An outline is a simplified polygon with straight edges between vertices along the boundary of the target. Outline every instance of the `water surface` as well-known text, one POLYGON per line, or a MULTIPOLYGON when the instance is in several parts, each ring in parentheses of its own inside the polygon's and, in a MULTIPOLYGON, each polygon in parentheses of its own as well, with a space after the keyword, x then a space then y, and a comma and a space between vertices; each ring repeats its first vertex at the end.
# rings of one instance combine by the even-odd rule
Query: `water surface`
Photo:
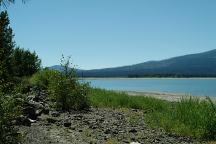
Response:
POLYGON ((118 78, 120 79, 87 79, 87 81, 91 83, 91 86, 96 87, 114 90, 125 90, 129 91, 150 92, 166 92, 173 93, 188 94, 198 96, 209 96, 216 97, 216 79, 211 78, 207 79, 202 79, 198 78, 188 79, 187 78, 183 79, 157 78, 153 78, 129 79, 122 79, 118 78))

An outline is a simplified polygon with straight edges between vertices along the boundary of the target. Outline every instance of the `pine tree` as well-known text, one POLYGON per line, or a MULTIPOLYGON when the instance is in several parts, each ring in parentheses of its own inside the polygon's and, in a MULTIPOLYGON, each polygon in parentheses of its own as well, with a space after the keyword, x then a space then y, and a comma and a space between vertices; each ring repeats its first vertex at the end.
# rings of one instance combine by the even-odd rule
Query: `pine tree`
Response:
MULTIPOLYGON (((7 7, 7 5, 15 3, 15 0, 0 0, 0 8, 2 6, 7 7)), ((27 0, 22 0, 23 3, 27 2, 25 1, 27 0)))
POLYGON ((12 77, 11 57, 12 55, 13 49, 15 44, 13 40, 14 34, 13 36, 13 32, 10 26, 9 25, 10 23, 8 15, 6 11, 4 11, 0 13, 0 88, 4 90, 7 86, 7 85, 12 77))
POLYGON ((38 56, 34 51, 33 53, 28 50, 23 49, 18 47, 19 48, 14 49, 12 56, 12 67, 14 72, 14 76, 18 77, 29 76, 30 76, 35 73, 39 70, 41 65, 41 61, 38 57, 38 56))

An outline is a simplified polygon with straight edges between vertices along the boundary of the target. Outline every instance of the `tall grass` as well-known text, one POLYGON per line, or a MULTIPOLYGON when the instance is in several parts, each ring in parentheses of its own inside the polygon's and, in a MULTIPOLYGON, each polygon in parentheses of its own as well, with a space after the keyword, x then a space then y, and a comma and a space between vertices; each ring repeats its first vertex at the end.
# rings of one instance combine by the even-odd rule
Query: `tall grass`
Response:
POLYGON ((129 95, 123 92, 119 92, 111 91, 100 89, 92 89, 91 92, 91 97, 90 95, 91 103, 92 105, 98 107, 108 107, 119 108, 123 107, 128 108, 140 109, 152 111, 161 111, 164 109, 170 109, 168 108, 172 106, 172 104, 166 101, 161 100, 150 97, 133 96, 129 96, 129 95))
POLYGON ((91 102, 93 106, 98 107, 108 107, 119 108, 123 107, 128 108, 134 108, 143 110, 148 113, 146 113, 146 121, 153 127, 160 127, 164 128, 167 132, 173 132, 180 135, 189 136, 196 138, 203 139, 216 139, 216 113, 215 109, 216 107, 214 103, 210 99, 204 100, 200 100, 196 98, 191 98, 193 97, 183 99, 179 102, 170 102, 149 97, 137 96, 130 96, 125 93, 104 90, 98 89, 93 89, 91 93, 91 102))

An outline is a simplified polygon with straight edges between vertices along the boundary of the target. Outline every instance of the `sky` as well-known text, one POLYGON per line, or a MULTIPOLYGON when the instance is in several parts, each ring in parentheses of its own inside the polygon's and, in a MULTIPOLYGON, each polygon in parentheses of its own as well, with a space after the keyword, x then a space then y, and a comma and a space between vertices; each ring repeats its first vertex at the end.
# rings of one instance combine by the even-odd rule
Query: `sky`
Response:
POLYGON ((72 61, 78 68, 85 69, 92 69, 121 66, 134 64, 152 60, 160 60, 182 55, 202 52, 214 49, 216 48, 216 0, 28 0, 24 5, 17 0, 16 4, 8 6, 8 11, 11 22, 11 26, 14 30, 16 45, 36 52, 41 59, 43 67, 60 64, 61 55, 72 57, 72 61))

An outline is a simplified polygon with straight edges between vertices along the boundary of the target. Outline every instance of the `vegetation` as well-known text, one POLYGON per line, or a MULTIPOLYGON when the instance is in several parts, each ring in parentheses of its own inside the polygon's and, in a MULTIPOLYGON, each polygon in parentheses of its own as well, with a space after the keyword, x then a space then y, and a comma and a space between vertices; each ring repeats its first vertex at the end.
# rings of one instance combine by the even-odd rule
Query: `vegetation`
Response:
POLYGON ((60 72, 52 70, 47 69, 43 69, 34 74, 33 75, 30 79, 31 80, 29 80, 31 84, 39 87, 45 90, 47 90, 50 83, 53 79, 59 75, 60 75, 60 72))
MULTIPOLYGON (((0 143, 18 143, 17 131, 15 130, 12 122, 17 116, 19 114, 17 100, 11 95, 12 91, 22 93, 28 93, 31 87, 36 86, 47 91, 49 93, 49 97, 54 103, 57 109, 66 111, 73 110, 79 110, 88 109, 91 105, 95 107, 129 108, 140 109, 146 113, 146 121, 154 127, 161 127, 170 132, 174 132, 181 135, 191 136, 196 138, 207 139, 216 139, 216 105, 209 99, 201 101, 202 100, 191 98, 187 99, 183 99, 179 102, 173 103, 153 98, 147 97, 135 96, 131 97, 124 93, 120 93, 98 89, 91 89, 88 83, 83 83, 79 82, 76 76, 76 72, 74 68, 70 68, 70 58, 65 60, 64 56, 61 62, 62 72, 55 71, 47 69, 40 70, 41 61, 40 60, 35 52, 31 53, 30 51, 19 48, 15 48, 15 43, 13 40, 13 32, 9 25, 10 23, 7 12, 5 11, 0 13, 0 143), (91 94, 89 97, 89 91, 91 94)), ((14 2, 14 0, 0 0, 0 6, 9 4, 14 2)), ((134 77, 144 76, 142 75, 136 75, 129 73, 124 73, 123 76, 134 77)), ((156 74, 150 75, 148 76, 162 76, 156 74)), ((167 74, 167 76, 173 76, 172 74, 167 74)), ((101 76, 105 76, 104 71, 101 76)), ((112 74, 116 77, 116 72, 112 74)), ((182 76, 181 74, 175 76, 182 76)))
POLYGON ((40 61, 35 53, 31 53, 30 51, 19 48, 15 49, 15 43, 13 40, 14 35, 12 29, 9 25, 10 23, 8 15, 6 11, 0 12, 0 143, 18 143, 16 133, 17 132, 14 128, 12 121, 16 118, 17 114, 17 110, 20 105, 16 103, 12 93, 21 92, 25 92, 29 91, 28 86, 28 81, 25 77, 30 76, 37 71, 40 67, 40 61))
POLYGON ((16 131, 13 126, 12 121, 19 113, 17 105, 14 98, 5 95, 1 93, 0 96, 0 117, 0 143, 3 144, 14 144, 18 142, 18 139, 16 131))
POLYGON ((153 61, 136 64, 128 66, 124 66, 112 68, 99 69, 93 70, 80 70, 77 74, 81 77, 127 77, 131 78, 135 77, 216 77, 216 62, 211 58, 216 56, 216 50, 213 50, 209 51, 197 54, 187 55, 168 59, 159 61, 153 61))
POLYGON ((216 139, 216 106, 210 99, 201 101, 201 100, 193 98, 182 99, 180 102, 173 103, 162 100, 157 99, 148 97, 136 96, 131 97, 124 93, 120 93, 116 92, 103 90, 99 89, 93 89, 91 92, 91 103, 96 107, 105 107, 122 108, 120 107, 141 109, 145 111, 148 123, 154 127, 163 127, 167 131, 176 133, 180 135, 191 136, 196 138, 205 139, 216 139))
POLYGON ((56 102, 56 106, 58 109, 65 110, 71 110, 69 109, 80 110, 87 109, 89 108, 89 104, 88 93, 90 88, 88 84, 86 83, 79 83, 77 78, 76 77, 74 68, 70 68, 70 58, 66 59, 63 57, 61 61, 61 65, 63 68, 63 72, 59 73, 53 78, 48 87, 51 99, 52 99, 56 102))
MULTIPOLYGON (((0 0, 0 6, 8 7, 6 6, 8 5, 15 2, 15 0, 0 0)), ((26 2, 26 0, 22 0, 22 2, 26 2)))
POLYGON ((1 12, 0 15, 0 89, 5 92, 6 92, 6 87, 8 90, 8 88, 11 83, 11 77, 13 72, 12 70, 11 61, 11 57, 14 45, 13 39, 13 35, 12 30, 9 26, 9 20, 7 12, 1 12))
POLYGON ((41 61, 38 57, 38 55, 34 52, 32 53, 28 50, 26 50, 22 48, 17 48, 13 50, 12 57, 12 66, 14 73, 13 75, 17 77, 30 76, 40 70, 41 62, 41 61))
POLYGON ((66 59, 63 57, 61 61, 62 69, 63 67, 62 72, 55 71, 53 70, 45 69, 34 74, 30 80, 31 84, 39 86, 39 87, 48 91, 50 99, 55 102, 55 106, 57 109, 64 110, 72 110, 70 109, 79 110, 88 109, 90 104, 88 95, 90 88, 88 84, 89 83, 80 83, 76 77, 75 73, 76 73, 74 68, 70 68, 70 58, 66 59))

